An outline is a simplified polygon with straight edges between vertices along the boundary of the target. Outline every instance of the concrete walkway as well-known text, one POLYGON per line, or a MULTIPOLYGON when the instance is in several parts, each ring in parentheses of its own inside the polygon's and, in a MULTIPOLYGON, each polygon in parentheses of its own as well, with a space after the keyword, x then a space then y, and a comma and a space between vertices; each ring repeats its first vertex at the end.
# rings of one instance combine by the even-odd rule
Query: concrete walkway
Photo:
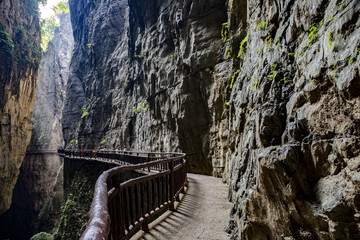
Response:
POLYGON ((221 179, 208 176, 193 174, 188 174, 189 186, 187 192, 178 206, 175 212, 168 211, 149 225, 150 229, 149 233, 140 231, 130 239, 133 240, 137 239, 150 240, 192 240, 196 239, 211 240, 223 240, 231 238, 224 230, 229 219, 229 215, 231 208, 231 203, 228 202, 227 197, 228 190, 226 184, 222 183, 221 179))

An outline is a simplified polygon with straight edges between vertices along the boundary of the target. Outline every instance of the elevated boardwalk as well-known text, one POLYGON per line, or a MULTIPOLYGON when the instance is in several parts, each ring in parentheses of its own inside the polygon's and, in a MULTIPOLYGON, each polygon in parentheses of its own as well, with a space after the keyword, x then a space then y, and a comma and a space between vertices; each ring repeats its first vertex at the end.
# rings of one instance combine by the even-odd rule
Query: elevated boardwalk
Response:
POLYGON ((132 152, 83 150, 79 151, 67 151, 63 150, 60 154, 68 163, 71 169, 76 169, 76 165, 95 163, 112 164, 116 167, 103 172, 96 183, 94 196, 87 226, 80 239, 84 240, 93 239, 155 239, 200 239, 213 240, 230 239, 224 230, 227 224, 231 206, 227 199, 227 186, 222 183, 221 179, 208 176, 193 174, 186 174, 186 155, 181 153, 148 153, 132 152), (122 181, 121 173, 143 170, 143 175, 122 181), (159 217, 153 222, 149 222, 155 217, 159 217))
POLYGON ((182 200, 177 206, 175 211, 168 211, 156 220, 149 224, 150 232, 140 231, 130 239, 133 240, 137 239, 146 240, 190 240, 198 239, 209 240, 220 240, 229 239, 230 237, 224 230, 228 222, 230 212, 232 204, 226 199, 228 189, 226 185, 222 183, 221 179, 197 174, 188 174, 189 187, 186 194, 182 196, 182 200))

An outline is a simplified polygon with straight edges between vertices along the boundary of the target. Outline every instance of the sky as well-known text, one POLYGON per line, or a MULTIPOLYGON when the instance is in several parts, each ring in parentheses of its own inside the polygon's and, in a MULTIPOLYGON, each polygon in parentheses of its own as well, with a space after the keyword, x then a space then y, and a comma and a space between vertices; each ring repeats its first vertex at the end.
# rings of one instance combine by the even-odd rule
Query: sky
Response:
POLYGON ((47 3, 44 7, 41 3, 39 6, 40 9, 41 19, 49 18, 53 13, 52 7, 58 4, 61 0, 47 0, 47 3))

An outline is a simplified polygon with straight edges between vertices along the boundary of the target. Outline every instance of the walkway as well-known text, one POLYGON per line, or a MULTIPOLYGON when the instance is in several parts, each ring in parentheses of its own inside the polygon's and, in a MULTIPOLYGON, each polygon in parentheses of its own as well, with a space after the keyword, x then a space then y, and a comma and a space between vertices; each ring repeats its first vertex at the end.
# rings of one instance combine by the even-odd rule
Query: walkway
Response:
POLYGON ((196 239, 211 240, 223 240, 231 238, 224 230, 227 224, 231 208, 231 204, 227 199, 227 194, 228 190, 226 184, 222 183, 221 179, 208 176, 193 174, 187 174, 189 185, 187 192, 178 206, 176 212, 169 211, 164 214, 155 221, 149 224, 150 232, 148 233, 140 231, 130 239, 133 240, 139 239, 146 240, 192 240, 196 239))

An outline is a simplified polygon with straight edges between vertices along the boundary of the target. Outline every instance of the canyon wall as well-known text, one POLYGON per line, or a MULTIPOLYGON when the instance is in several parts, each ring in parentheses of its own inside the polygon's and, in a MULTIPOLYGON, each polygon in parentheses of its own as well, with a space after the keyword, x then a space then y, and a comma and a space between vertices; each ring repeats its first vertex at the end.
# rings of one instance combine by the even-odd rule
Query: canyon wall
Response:
POLYGON ((89 1, 70 1, 75 44, 63 117, 64 136, 67 147, 90 148, 100 147, 158 151, 180 151, 188 153, 189 171, 220 176, 229 184, 229 198, 234 204, 227 229, 236 239, 359 239, 359 103, 360 84, 359 65, 360 23, 359 19, 360 3, 355 0, 340 1, 332 0, 315 1, 217 0, 177 0, 173 1, 117 0, 89 1))
POLYGON ((31 133, 31 117, 35 96, 36 79, 41 56, 40 45, 40 32, 38 14, 38 2, 34 0, 26 0, 22 1, 14 0, 1 0, 0 4, 0 109, 0 215, 10 207, 13 189, 17 180, 19 173, 19 169, 25 156, 26 148, 30 141, 31 133))
POLYGON ((69 13, 65 14, 59 14, 60 26, 56 28, 52 40, 49 44, 46 52, 44 52, 41 62, 41 66, 37 80, 37 93, 32 115, 32 131, 31 142, 27 149, 27 153, 22 164, 20 174, 14 190, 11 208, 4 214, 0 218, 0 238, 23 239, 28 239, 34 234, 41 230, 48 230, 53 227, 55 219, 60 216, 60 209, 63 198, 63 176, 62 161, 61 157, 57 155, 57 149, 63 145, 62 124, 61 126, 62 113, 66 92, 65 93, 69 72, 69 67, 73 45, 72 30, 69 13), (46 151, 54 152, 48 154, 46 151))
POLYGON ((282 237, 290 239, 360 239, 359 210, 360 187, 359 180, 360 160, 359 156, 360 84, 359 66, 360 58, 360 1, 319 1, 230 1, 227 26, 229 41, 225 43, 235 64, 230 65, 235 76, 230 95, 228 99, 226 128, 229 132, 227 139, 228 148, 225 169, 228 177, 230 198, 235 204, 231 216, 236 228, 234 232, 242 239, 278 239, 282 237))
POLYGON ((99 2, 71 1, 70 5, 75 42, 63 122, 64 136, 69 148, 77 143, 80 148, 94 148, 98 147, 119 148, 125 147, 133 150, 176 151, 188 152, 191 171, 211 174, 212 166, 209 156, 209 131, 211 124, 211 112, 208 108, 208 102, 210 86, 214 84, 213 70, 215 64, 221 60, 217 50, 221 47, 220 31, 222 22, 226 20, 226 9, 223 1, 131 1, 129 6, 127 1, 109 1, 99 2))

